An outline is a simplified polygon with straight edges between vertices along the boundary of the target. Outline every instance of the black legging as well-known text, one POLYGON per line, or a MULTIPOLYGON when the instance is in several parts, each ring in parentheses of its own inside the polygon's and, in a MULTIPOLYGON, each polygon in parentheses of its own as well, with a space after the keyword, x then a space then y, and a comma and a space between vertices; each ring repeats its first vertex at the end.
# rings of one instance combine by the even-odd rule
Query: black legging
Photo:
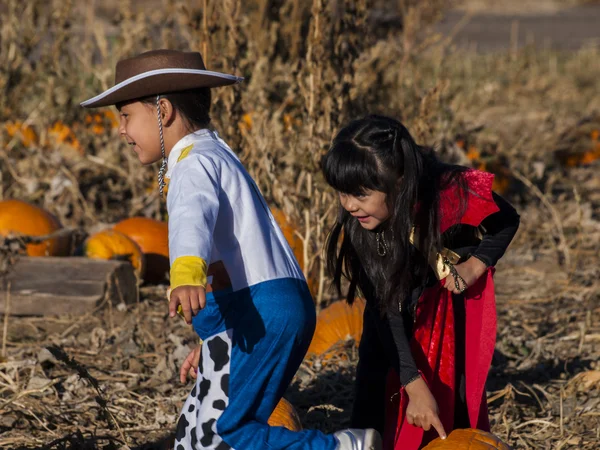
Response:
MULTIPOLYGON (((368 303, 364 313, 363 333, 359 347, 359 359, 356 373, 355 396, 351 419, 351 427, 358 428, 373 428, 383 433, 385 418, 385 395, 387 374, 390 369, 394 369, 396 373, 400 373, 400 352, 410 351, 410 348, 399 350, 396 345, 387 316, 382 318, 377 310, 368 303)), ((465 359, 464 345, 465 339, 465 320, 464 299, 463 295, 453 295, 453 307, 455 319, 456 355, 456 392, 454 422, 454 428, 469 428, 469 424, 465 393, 465 379, 464 375, 465 359)))

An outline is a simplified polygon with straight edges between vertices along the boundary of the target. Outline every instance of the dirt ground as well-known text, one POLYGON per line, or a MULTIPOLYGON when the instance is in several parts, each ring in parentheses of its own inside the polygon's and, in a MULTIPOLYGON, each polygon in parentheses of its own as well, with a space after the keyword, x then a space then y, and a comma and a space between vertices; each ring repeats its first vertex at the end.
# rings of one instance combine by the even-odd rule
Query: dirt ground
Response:
MULTIPOLYGON (((143 288, 140 305, 105 305, 96 313, 83 317, 12 318, 8 324, 7 361, 0 363, 3 390, 19 386, 26 388, 7 398, 0 406, 0 446, 4 448, 69 449, 123 448, 124 442, 132 449, 168 449, 179 410, 191 387, 179 384, 177 375, 181 362, 196 341, 193 332, 178 319, 168 319, 162 287, 143 288), (65 354, 57 356, 52 346, 58 346, 65 354)), ((569 273, 558 267, 556 251, 531 251, 524 232, 499 265, 497 275, 498 333, 496 350, 487 386, 489 404, 494 433, 518 448, 597 448, 600 419, 598 414, 600 373, 600 325, 597 319, 600 309, 597 280, 598 248, 583 247, 573 257, 579 259, 580 271, 569 273)), ((355 342, 349 341, 339 345, 321 359, 309 358, 304 361, 285 397, 296 406, 304 426, 330 432, 349 425, 354 369, 357 358, 355 342)), ((542 211, 532 208, 522 212, 525 223, 542 211)))

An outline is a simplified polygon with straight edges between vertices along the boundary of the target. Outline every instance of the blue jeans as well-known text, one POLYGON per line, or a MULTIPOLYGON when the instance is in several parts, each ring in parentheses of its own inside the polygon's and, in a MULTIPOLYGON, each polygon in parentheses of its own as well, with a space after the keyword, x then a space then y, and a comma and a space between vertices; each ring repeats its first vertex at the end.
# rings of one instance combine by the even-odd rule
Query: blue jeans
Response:
POLYGON ((197 381, 183 408, 177 427, 175 450, 218 449, 257 450, 261 449, 334 450, 338 440, 315 430, 291 431, 281 427, 269 427, 267 421, 292 379, 304 357, 313 335, 316 320, 314 304, 305 281, 296 279, 286 278, 261 283, 235 292, 223 291, 207 294, 206 307, 193 318, 193 327, 203 341, 197 381))

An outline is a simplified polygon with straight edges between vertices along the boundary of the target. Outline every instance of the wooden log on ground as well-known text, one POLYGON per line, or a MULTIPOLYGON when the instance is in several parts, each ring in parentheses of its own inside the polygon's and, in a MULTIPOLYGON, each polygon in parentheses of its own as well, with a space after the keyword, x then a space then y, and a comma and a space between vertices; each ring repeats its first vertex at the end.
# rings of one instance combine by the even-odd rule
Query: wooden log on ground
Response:
POLYGON ((36 316, 70 314, 84 314, 92 311, 102 304, 105 299, 115 305, 123 302, 127 304, 136 302, 138 293, 136 277, 132 266, 128 262, 92 259, 81 257, 21 257, 11 266, 7 275, 0 277, 0 313, 5 313, 8 286, 10 282, 10 298, 9 315, 36 316))

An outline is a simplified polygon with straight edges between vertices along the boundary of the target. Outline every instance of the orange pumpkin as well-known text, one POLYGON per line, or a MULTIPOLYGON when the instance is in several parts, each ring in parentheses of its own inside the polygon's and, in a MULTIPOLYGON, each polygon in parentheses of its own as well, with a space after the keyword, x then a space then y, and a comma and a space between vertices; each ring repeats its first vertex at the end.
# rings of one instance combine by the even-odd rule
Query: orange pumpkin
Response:
POLYGON ((302 427, 300 419, 293 405, 282 397, 275 409, 267 421, 270 426, 282 426, 292 431, 301 431, 302 427))
POLYGON ((65 146, 75 151, 80 154, 83 154, 83 149, 79 141, 70 127, 61 121, 56 121, 52 127, 48 129, 48 137, 52 146, 65 146))
POLYGON ((475 429, 456 429, 451 432, 445 440, 438 437, 424 448, 424 450, 511 450, 510 446, 503 442, 497 437, 490 433, 475 429))
POLYGON ((296 226, 287 217, 283 211, 277 208, 271 208, 272 214, 283 233, 285 238, 290 246, 302 270, 304 270, 304 245, 303 241, 296 233, 296 226))
MULTIPOLYGON (((11 200, 0 201, 0 235, 5 236, 11 234, 18 235, 41 236, 50 234, 57 231, 62 228, 58 219, 47 211, 39 207, 23 201, 11 200)), ((69 237, 62 237, 60 238, 50 239, 38 244, 28 244, 26 250, 28 256, 66 256, 69 252, 69 237)))
POLYGON ((143 273, 144 265, 144 256, 139 246, 131 239, 122 233, 111 229, 107 229, 94 234, 87 239, 84 245, 84 253, 87 257, 96 259, 119 260, 130 261, 139 277, 143 273))
POLYGON ((21 142, 25 147, 29 147, 38 143, 38 137, 34 130, 29 126, 26 125, 19 121, 14 122, 8 122, 5 124, 5 128, 10 138, 12 138, 16 136, 21 142))
POLYGON ((477 161, 481 158, 481 154, 479 150, 474 146, 470 146, 466 155, 469 160, 472 161, 477 161))
POLYGON ((569 167, 587 166, 593 163, 600 158, 600 143, 596 142, 593 146, 585 151, 573 151, 570 149, 556 152, 556 155, 559 160, 564 166, 569 167))
POLYGON ((168 228, 167 223, 144 217, 132 217, 124 220, 116 224, 113 229, 126 235, 138 244, 145 256, 146 263, 146 267, 143 277, 145 281, 155 283, 164 281, 169 270, 168 228))
POLYGON ((360 342, 363 328, 363 316, 365 305, 365 301, 357 297, 351 307, 345 300, 337 301, 333 303, 319 313, 314 335, 307 353, 322 355, 334 345, 338 342, 346 340, 350 338, 354 339, 356 343, 360 342))
POLYGON ((251 130, 253 126, 253 120, 252 116, 253 114, 254 113, 250 112, 244 114, 238 124, 239 129, 246 132, 251 130))
POLYGON ((600 158, 600 116, 582 122, 573 129, 564 134, 558 144, 558 147, 554 152, 555 157, 562 166, 569 168, 574 167, 587 166, 597 162, 600 158))
POLYGON ((101 113, 86 114, 84 121, 93 134, 99 135, 104 134, 107 130, 107 124, 109 128, 117 128, 119 125, 119 120, 113 111, 108 110, 101 113))

